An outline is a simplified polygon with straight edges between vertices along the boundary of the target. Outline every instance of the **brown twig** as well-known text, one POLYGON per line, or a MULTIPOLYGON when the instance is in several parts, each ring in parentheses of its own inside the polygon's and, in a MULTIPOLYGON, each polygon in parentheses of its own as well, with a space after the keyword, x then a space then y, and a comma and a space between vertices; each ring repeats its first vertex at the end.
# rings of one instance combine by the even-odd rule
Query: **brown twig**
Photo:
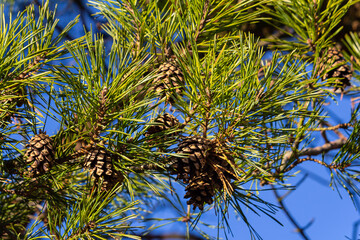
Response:
POLYGON ((340 137, 338 138, 347 139, 338 129, 340 128, 347 129, 348 127, 352 127, 353 125, 351 123, 347 123, 339 124, 335 126, 332 126, 331 124, 326 121, 323 121, 321 122, 330 128, 333 128, 334 127, 334 129, 330 129, 333 131, 340 137), (339 126, 339 128, 335 128, 338 126, 339 126))
POLYGON ((333 131, 341 128, 343 129, 347 129, 347 128, 352 126, 352 124, 350 123, 344 123, 333 126, 331 126, 328 122, 324 121, 323 124, 327 125, 328 127, 312 128, 309 129, 309 131, 333 131))
MULTIPOLYGON (((321 136, 322 136, 325 142, 325 143, 329 143, 330 141, 327 136, 327 131, 323 129, 321 129, 320 132, 321 136)), ((320 123, 321 128, 323 128, 324 124, 325 123, 320 123)))
POLYGON ((206 103, 205 108, 206 106, 205 120, 203 126, 203 137, 206 138, 208 129, 208 127, 210 120, 210 112, 212 100, 211 95, 210 88, 207 86, 205 86, 206 98, 206 103))
POLYGON ((309 156, 310 157, 299 159, 297 160, 293 163, 287 168, 283 171, 287 172, 291 170, 299 164, 304 162, 307 161, 312 161, 324 166, 330 169, 340 169, 340 170, 350 166, 352 164, 328 164, 324 162, 317 159, 312 158, 309 156))
POLYGON ((312 156, 324 153, 326 153, 331 150, 340 148, 345 144, 347 140, 342 138, 338 139, 330 142, 323 145, 311 148, 306 148, 295 153, 293 152, 295 151, 287 151, 283 156, 281 166, 279 170, 280 170, 281 173, 284 169, 286 165, 293 157, 308 156, 312 156))
MULTIPOLYGON (((312 161, 325 166, 330 169, 337 169, 341 170, 345 168, 350 166, 350 164, 328 164, 316 159, 310 157, 312 156, 322 154, 334 149, 338 149, 342 147, 346 143, 346 139, 339 138, 337 140, 323 144, 323 145, 311 148, 306 148, 302 150, 296 152, 292 151, 287 151, 283 156, 281 164, 279 168, 270 176, 273 180, 277 178, 278 174, 290 171, 291 170, 298 165, 306 161, 312 161), (293 162, 290 166, 286 167, 287 165, 292 159, 301 157, 302 156, 308 156, 305 158, 298 159, 293 162)), ((268 184, 268 181, 264 180, 260 184, 263 185, 268 184)), ((276 161, 272 161, 268 166, 272 166, 276 161)), ((259 170, 252 173, 255 174, 259 174, 259 170)))

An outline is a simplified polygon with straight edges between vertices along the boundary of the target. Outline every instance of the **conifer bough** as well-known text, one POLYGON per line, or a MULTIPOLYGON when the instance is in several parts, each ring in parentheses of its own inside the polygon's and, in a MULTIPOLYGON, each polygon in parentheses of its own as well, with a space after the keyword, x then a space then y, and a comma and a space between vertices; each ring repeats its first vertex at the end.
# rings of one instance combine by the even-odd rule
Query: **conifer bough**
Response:
MULTIPOLYGON (((360 68, 360 39, 355 32, 345 36, 342 49, 333 47, 338 44, 338 25, 355 1, 292 1, 209 1, 205 0, 167 1, 110 1, 92 0, 83 10, 92 7, 98 18, 105 22, 99 29, 103 35, 90 31, 77 38, 76 19, 65 26, 58 23, 49 0, 37 8, 30 4, 24 12, 8 19, 2 7, 0 22, 0 173, 0 239, 98 239, 145 238, 150 231, 166 222, 183 224, 207 238, 205 214, 219 213, 217 228, 230 229, 227 213, 234 211, 249 228, 251 236, 259 237, 247 216, 247 209, 276 218, 276 204, 262 200, 262 190, 293 189, 288 183, 300 164, 306 161, 321 165, 331 171, 332 184, 343 186, 353 199, 359 197, 356 185, 360 180, 354 164, 359 158, 360 127, 357 79, 360 68), (333 124, 325 119, 334 117, 326 111, 328 99, 340 99, 353 96, 350 120, 333 124), (261 39, 246 31, 249 25, 253 30, 265 25, 272 35, 261 39), (176 218, 163 218, 157 209, 175 210, 176 218), (327 156, 328 151, 336 151, 335 157, 327 156), (274 50, 272 56, 265 55, 266 50, 274 50), (341 89, 341 95, 329 89, 341 89)), ((305 230, 294 224, 302 237, 307 240, 305 230)))

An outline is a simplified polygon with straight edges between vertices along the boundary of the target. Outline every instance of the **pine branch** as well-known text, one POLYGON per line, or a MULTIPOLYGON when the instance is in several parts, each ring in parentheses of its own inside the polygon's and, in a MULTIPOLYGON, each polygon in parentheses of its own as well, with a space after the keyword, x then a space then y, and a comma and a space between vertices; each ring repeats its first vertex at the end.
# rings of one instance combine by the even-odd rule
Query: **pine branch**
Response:
POLYGON ((309 128, 309 131, 332 131, 342 128, 342 129, 346 129, 352 126, 354 126, 350 123, 345 123, 339 124, 335 126, 330 126, 330 124, 324 121, 324 124, 326 124, 330 127, 322 128, 324 127, 320 128, 309 128))
POLYGON ((195 36, 195 40, 196 42, 199 36, 204 30, 205 25, 206 23, 210 8, 210 5, 209 0, 206 0, 204 3, 203 12, 202 10, 202 15, 201 19, 199 23, 199 26, 196 31, 195 36))
POLYGON ((89 221, 84 227, 80 227, 78 231, 71 235, 67 238, 65 239, 69 240, 82 238, 81 237, 81 236, 87 233, 92 229, 95 229, 96 227, 96 223, 93 221, 89 221))
POLYGON ((36 56, 32 62, 17 76, 12 77, 10 74, 10 78, 13 78, 13 80, 23 80, 28 78, 35 74, 36 72, 40 70, 42 65, 38 63, 46 59, 46 53, 44 53, 40 56, 36 56))
MULTIPOLYGON (((273 206, 242 187, 255 179, 261 182, 271 181, 278 203, 304 239, 308 239, 304 227, 300 226, 291 214, 275 187, 278 180, 286 181, 290 171, 306 161, 322 165, 330 170, 352 197, 360 192, 353 183, 359 177, 348 168, 358 156, 359 128, 358 122, 360 107, 353 107, 351 122, 334 126, 322 120, 331 115, 324 111, 328 97, 338 98, 330 88, 331 81, 319 81, 315 68, 310 77, 307 70, 332 43, 332 38, 338 31, 336 25, 352 2, 331 2, 326 10, 318 1, 265 1, 250 0, 230 2, 222 1, 109 1, 91 0, 89 4, 100 11, 94 14, 107 19, 104 29, 112 38, 112 42, 105 42, 105 38, 90 33, 71 42, 60 43, 74 22, 63 29, 59 27, 53 13, 48 11, 49 1, 37 12, 32 5, 14 21, 0 25, 4 38, 0 43, 4 57, 0 65, 0 87, 21 84, 31 88, 25 108, 15 108, 16 102, 9 98, 22 97, 4 90, 0 102, 9 105, 8 111, 22 118, 21 125, 2 120, 0 141, 2 156, 1 165, 5 181, 0 185, 3 201, 13 215, 5 216, 6 220, 21 219, 20 226, 36 216, 44 222, 38 237, 48 234, 55 239, 75 239, 85 237, 128 237, 135 221, 145 221, 141 213, 153 210, 146 204, 158 199, 167 200, 179 215, 174 221, 183 222, 201 232, 202 215, 213 208, 219 215, 218 228, 223 225, 230 229, 227 219, 228 212, 234 209, 249 228, 254 238, 260 239, 248 221, 244 206, 256 213, 264 213, 272 218, 273 206), (289 26, 268 38, 278 50, 295 50, 290 53, 274 53, 272 59, 264 64, 260 63, 266 56, 253 34, 235 32, 244 24, 263 21, 263 17, 281 28, 289 26), (31 179, 21 173, 29 161, 24 160, 24 141, 41 129, 51 129, 50 118, 59 124, 61 130, 51 137, 54 147, 37 141, 33 150, 38 166, 46 171, 31 179), (166 101, 154 92, 154 85, 165 85, 174 96, 173 101, 166 101), (159 70, 155 70, 155 60, 162 62, 159 52, 168 60, 176 57, 176 64, 159 65, 159 70), (153 119, 165 113, 177 114, 170 122, 163 118, 164 128, 153 119), (44 202, 43 212, 23 205, 22 201, 44 202), (338 150, 335 159, 318 160, 314 156, 327 153, 332 150, 338 150), (314 138, 326 141, 322 146, 300 148, 314 138), (182 198, 177 193, 185 189, 188 200, 187 214, 182 198), (174 85, 177 72, 181 72, 181 86, 174 85), (331 130, 339 137, 331 142, 327 136, 331 130), (295 39, 279 40, 285 31, 295 39), (190 212, 190 205, 202 211, 198 214, 190 212), (150 133, 149 128, 158 126, 159 132, 150 133), (352 132, 347 139, 342 129, 348 129, 347 133, 352 132), (182 125, 175 123, 179 119, 185 120, 182 125), (59 56, 69 57, 65 63, 59 56), (179 183, 179 188, 171 186, 174 182, 179 183), (59 37, 53 33, 60 28, 59 37), (41 77, 37 82, 33 75, 41 77), (140 199, 140 205, 132 199, 140 199)), ((348 43, 353 58, 346 58, 359 68, 358 37, 353 34, 348 43)), ((142 238, 185 238, 180 234, 148 235, 142 238)), ((72 5, 80 8, 82 22, 89 9, 77 0, 72 5)), ((150 225, 157 227, 163 219, 154 217, 150 225)), ((12 231, 5 233, 0 229, 1 234, 12 237, 12 231)), ((33 234, 36 228, 28 228, 28 233, 33 234)))
POLYGON ((343 146, 344 146, 347 141, 347 139, 340 138, 338 139, 324 144, 324 145, 311 148, 306 148, 296 152, 292 151, 288 151, 284 154, 282 159, 282 163, 279 170, 280 172, 284 171, 284 169, 286 165, 286 163, 290 162, 292 158, 296 157, 305 156, 313 156, 326 153, 331 150, 338 149, 339 149, 343 146))
POLYGON ((328 129, 324 129, 323 131, 331 130, 335 132, 335 134, 337 134, 339 138, 343 139, 347 139, 346 138, 339 130, 340 128, 344 129, 348 129, 350 127, 354 127, 354 124, 348 123, 339 124, 335 126, 332 126, 329 122, 325 121, 322 121, 320 122, 328 127, 328 129))
POLYGON ((328 164, 324 162, 317 159, 311 158, 312 157, 308 157, 306 158, 298 159, 294 162, 288 167, 283 171, 286 172, 287 172, 291 170, 299 164, 304 162, 307 161, 312 161, 333 170, 334 169, 342 170, 350 166, 352 164, 337 164, 331 163, 333 164, 328 164))
POLYGON ((137 166, 130 166, 129 169, 130 170, 134 172, 141 173, 149 170, 158 171, 164 170, 164 167, 162 167, 156 164, 151 164, 151 163, 149 164, 144 164, 137 166))

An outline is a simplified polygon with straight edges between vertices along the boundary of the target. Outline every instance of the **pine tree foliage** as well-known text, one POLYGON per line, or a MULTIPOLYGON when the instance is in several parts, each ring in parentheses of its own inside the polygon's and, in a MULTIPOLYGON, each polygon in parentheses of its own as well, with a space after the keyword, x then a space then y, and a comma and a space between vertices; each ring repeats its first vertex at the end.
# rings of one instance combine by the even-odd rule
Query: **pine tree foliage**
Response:
POLYGON ((79 20, 75 19, 59 32, 56 27, 58 23, 46 0, 40 8, 30 5, 16 16, 7 16, 2 5, 0 21, 0 209, 0 239, 116 239, 127 238, 138 239, 165 224, 182 221, 186 224, 188 237, 192 228, 210 240, 204 229, 208 224, 202 221, 202 216, 214 210, 219 217, 217 228, 232 229, 227 220, 228 213, 234 211, 248 227, 253 239, 261 239, 254 224, 248 221, 246 209, 260 215, 265 215, 276 221, 277 204, 264 201, 260 192, 272 186, 291 189, 287 181, 295 175, 293 169, 303 162, 312 161, 329 169, 332 177, 331 187, 345 188, 356 205, 360 192, 358 188, 360 147, 359 102, 355 102, 350 121, 331 127, 325 106, 329 99, 337 100, 340 95, 357 96, 360 88, 356 85, 360 68, 360 40, 358 33, 352 32, 345 36, 342 49, 336 49, 335 37, 340 31, 339 25, 346 13, 357 1, 328 0, 238 1, 211 0, 161 1, 136 0, 120 1, 91 0, 87 3, 96 10, 95 16, 107 22, 100 27, 112 41, 105 41, 104 35, 85 30, 83 36, 70 41, 65 39, 79 20), (245 29, 258 24, 272 26, 287 37, 270 37, 261 39, 245 29), (166 204, 178 214, 177 218, 164 219, 156 215, 158 204, 166 204), (334 148, 338 153, 330 161, 323 155, 334 148), (329 141, 325 134, 333 130, 340 138, 329 141), (310 145, 323 138, 326 144, 315 147, 310 145), (335 61, 329 62, 336 51, 340 55, 335 61))

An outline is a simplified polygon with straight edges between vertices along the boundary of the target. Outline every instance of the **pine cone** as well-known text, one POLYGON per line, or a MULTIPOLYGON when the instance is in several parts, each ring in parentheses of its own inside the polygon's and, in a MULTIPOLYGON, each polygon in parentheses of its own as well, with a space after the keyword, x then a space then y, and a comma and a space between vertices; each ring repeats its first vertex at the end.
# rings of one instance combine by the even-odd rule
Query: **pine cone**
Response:
POLYGON ((154 134, 159 133, 163 131, 168 130, 177 126, 178 124, 179 126, 179 120, 171 114, 165 113, 166 114, 157 117, 154 122, 157 125, 150 126, 147 130, 146 134, 144 135, 147 137, 154 134))
POLYGON ((227 169, 218 168, 214 170, 211 165, 207 165, 200 174, 200 175, 195 177, 191 179, 185 189, 186 191, 184 198, 191 198, 187 202, 188 205, 193 205, 194 211, 197 207, 201 210, 203 210, 203 206, 205 203, 210 204, 213 202, 213 198, 217 192, 215 191, 220 191, 224 189, 224 183, 228 186, 230 185, 230 180, 235 178, 234 175, 233 170, 228 168, 231 164, 225 164, 227 169))
POLYGON ((203 210, 204 203, 211 204, 213 203, 213 198, 215 195, 215 189, 220 186, 218 186, 218 182, 214 178, 209 176, 208 172, 204 172, 190 180, 189 184, 185 187, 186 193, 184 197, 185 198, 190 198, 187 202, 188 205, 193 205, 193 207, 194 211, 195 210, 197 206, 200 210, 203 210))
POLYGON ((176 158, 176 162, 172 166, 174 173, 177 173, 177 179, 182 179, 184 183, 188 183, 192 179, 197 176, 199 176, 202 169, 206 165, 207 159, 210 155, 210 153, 212 146, 209 140, 204 138, 198 137, 187 137, 180 143, 177 149, 177 153, 187 155, 187 157, 182 157, 176 158))
POLYGON ((322 75, 322 79, 325 80, 331 78, 336 78, 335 87, 336 91, 339 87, 340 88, 342 92, 347 86, 351 86, 351 85, 350 81, 353 73, 352 72, 349 65, 347 65, 345 60, 341 52, 340 52, 334 47, 329 49, 324 57, 324 61, 319 64, 319 74, 322 75))
POLYGON ((115 186, 117 182, 122 182, 124 178, 122 174, 114 169, 112 162, 110 153, 104 149, 99 147, 95 147, 94 149, 90 150, 85 160, 85 167, 89 168, 92 176, 95 180, 95 184, 97 185, 101 184, 101 190, 106 191, 110 190, 115 186))
POLYGON ((165 62, 161 65, 160 66, 158 70, 158 76, 154 81, 154 91, 158 93, 162 97, 166 97, 171 103, 173 100, 173 94, 171 93, 175 92, 178 95, 182 96, 182 90, 181 86, 183 85, 183 75, 181 70, 174 59, 171 59, 166 62, 165 62))
POLYGON ((31 163, 31 165, 27 171, 27 174, 31 177, 37 176, 43 174, 51 169, 54 159, 54 155, 55 149, 53 141, 49 136, 44 133, 39 133, 32 138, 26 146, 28 148, 25 154, 26 160, 27 163, 31 163))
POLYGON ((193 205, 194 211, 197 206, 202 211, 204 203, 212 204, 216 191, 220 191, 224 190, 231 194, 232 188, 230 184, 231 179, 236 179, 234 171, 232 167, 233 161, 232 159, 225 160, 219 157, 215 152, 211 152, 208 158, 205 166, 201 170, 200 175, 194 177, 190 179, 189 183, 185 189, 186 191, 184 198, 191 198, 187 203, 189 205, 193 205), (232 162, 231 165, 228 161, 232 162))

